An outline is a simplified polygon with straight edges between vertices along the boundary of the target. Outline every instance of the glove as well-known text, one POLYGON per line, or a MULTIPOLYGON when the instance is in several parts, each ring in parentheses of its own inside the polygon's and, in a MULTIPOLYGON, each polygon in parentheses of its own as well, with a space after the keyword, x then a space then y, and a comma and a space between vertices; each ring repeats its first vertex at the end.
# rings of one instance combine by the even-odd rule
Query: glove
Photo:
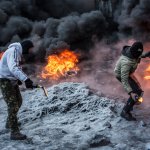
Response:
POLYGON ((32 88, 33 90, 33 84, 32 80, 30 80, 29 78, 25 80, 26 89, 27 88, 32 88))
POLYGON ((17 83, 18 85, 22 85, 22 82, 19 80, 17 80, 17 83))
POLYGON ((33 88, 41 88, 41 86, 37 84, 33 84, 33 88))
POLYGON ((150 51, 148 52, 147 52, 144 54, 142 54, 141 58, 144 58, 149 57, 150 59, 150 51))
POLYGON ((132 99, 136 102, 138 101, 139 96, 135 93, 131 92, 130 95, 132 99))

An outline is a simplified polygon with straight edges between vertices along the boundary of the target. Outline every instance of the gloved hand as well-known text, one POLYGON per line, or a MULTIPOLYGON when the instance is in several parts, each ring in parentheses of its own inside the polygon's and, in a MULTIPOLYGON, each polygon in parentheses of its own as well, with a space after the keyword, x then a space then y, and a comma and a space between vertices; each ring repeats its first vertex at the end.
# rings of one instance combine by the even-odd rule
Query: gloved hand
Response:
POLYGON ((22 85, 22 82, 19 80, 17 80, 17 83, 18 85, 22 85))
POLYGON ((132 99, 136 102, 138 101, 139 96, 135 93, 131 92, 130 95, 132 99))
POLYGON ((141 58, 144 58, 149 57, 150 59, 150 51, 147 52, 143 54, 142 54, 141 58))
POLYGON ((33 90, 33 81, 28 78, 28 79, 25 80, 26 89, 27 88, 32 88, 33 90))
POLYGON ((41 86, 37 84, 33 84, 33 88, 41 88, 41 86))

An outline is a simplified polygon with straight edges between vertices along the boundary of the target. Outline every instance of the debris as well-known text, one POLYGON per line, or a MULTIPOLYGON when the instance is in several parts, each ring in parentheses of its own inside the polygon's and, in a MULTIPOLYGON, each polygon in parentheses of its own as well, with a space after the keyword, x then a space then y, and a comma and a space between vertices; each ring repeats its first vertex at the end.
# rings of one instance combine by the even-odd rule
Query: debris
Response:
POLYGON ((96 134, 91 140, 90 142, 89 140, 90 146, 90 147, 94 148, 95 147, 106 146, 110 144, 111 143, 109 139, 110 138, 105 137, 104 135, 96 134))
POLYGON ((89 120, 92 122, 94 122, 99 119, 97 118, 93 118, 89 120))
POLYGON ((139 123, 140 127, 146 127, 147 125, 144 121, 140 121, 139 123))
POLYGON ((80 131, 84 131, 89 130, 91 129, 90 125, 83 125, 85 126, 81 128, 80 131))
POLYGON ((68 82, 55 85, 47 89, 49 94, 48 98, 43 95, 43 91, 35 89, 31 91, 26 91, 22 92, 22 94, 24 101, 20 111, 18 115, 19 119, 22 123, 20 130, 26 133, 27 137, 33 137, 21 142, 13 142, 9 140, 10 136, 9 132, 3 131, 5 125, 7 110, 5 106, 5 102, 1 100, 0 111, 1 112, 0 119, 1 119, 0 144, 1 149, 20 149, 24 150, 29 149, 58 149, 67 150, 76 149, 80 150, 95 149, 102 149, 110 150, 114 149, 119 150, 134 149, 145 149, 147 140, 150 138, 149 133, 149 129, 147 126, 143 128, 143 122, 127 122, 121 118, 118 114, 121 111, 123 104, 122 102, 107 98, 102 96, 98 96, 94 94, 90 94, 90 89, 83 83, 79 83, 68 82), (115 108, 117 111, 117 114, 113 112, 110 108, 115 108), (84 112, 81 110, 86 110, 84 112))
POLYGON ((112 126, 110 122, 106 122, 104 125, 104 127, 111 128, 112 128, 112 126))
POLYGON ((30 138, 28 137, 27 139, 23 141, 25 144, 34 144, 33 139, 34 138, 30 138))
POLYGON ((116 150, 126 150, 127 148, 126 149, 127 145, 123 143, 120 143, 115 146, 116 150))
POLYGON ((150 150, 150 143, 147 143, 145 149, 146 150, 150 150))

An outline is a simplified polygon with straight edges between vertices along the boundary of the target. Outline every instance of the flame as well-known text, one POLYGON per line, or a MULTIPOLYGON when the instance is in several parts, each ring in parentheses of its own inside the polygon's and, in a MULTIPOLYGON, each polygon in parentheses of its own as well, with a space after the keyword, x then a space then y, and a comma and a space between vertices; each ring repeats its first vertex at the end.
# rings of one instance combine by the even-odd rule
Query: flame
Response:
MULTIPOLYGON (((150 64, 146 70, 145 69, 145 74, 149 74, 150 74, 150 64)), ((144 77, 145 78, 143 79, 150 80, 150 75, 145 75, 144 77)))
POLYGON ((1 59, 4 52, 1 52, 0 55, 0 59, 1 59))
POLYGON ((77 66, 78 60, 77 54, 73 52, 68 50, 69 49, 66 49, 59 54, 54 54, 49 56, 48 59, 48 63, 44 68, 41 75, 42 77, 42 78, 46 79, 47 78, 56 80, 60 78, 62 76, 66 76, 68 72, 73 72, 75 73, 80 70, 79 69, 77 66))
MULTIPOLYGON (((146 80, 150 80, 150 66, 149 64, 145 70, 144 75, 144 79, 146 80)), ((150 47, 150 43, 148 42, 146 43, 144 43, 144 50, 149 51, 150 47)))
POLYGON ((145 100, 141 97, 139 97, 139 98, 135 104, 138 105, 139 105, 145 100))
POLYGON ((142 103, 143 102, 143 98, 141 96, 138 100, 138 102, 142 103))

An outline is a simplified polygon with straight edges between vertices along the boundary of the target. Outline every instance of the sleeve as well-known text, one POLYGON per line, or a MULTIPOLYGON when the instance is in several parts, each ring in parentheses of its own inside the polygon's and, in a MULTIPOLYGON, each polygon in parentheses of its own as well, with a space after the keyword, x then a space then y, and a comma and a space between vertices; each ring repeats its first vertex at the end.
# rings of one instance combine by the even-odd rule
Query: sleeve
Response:
POLYGON ((7 61, 8 66, 10 71, 15 77, 21 81, 25 81, 28 77, 27 76, 22 70, 22 69, 19 65, 19 61, 21 60, 21 56, 17 50, 15 49, 11 51, 12 52, 8 54, 7 61))
POLYGON ((150 59, 150 51, 146 52, 144 52, 141 57, 142 58, 144 58, 149 57, 150 59))
POLYGON ((124 62, 122 62, 121 65, 121 81, 125 90, 129 93, 132 92, 132 89, 130 85, 128 80, 131 67, 130 65, 124 62))

